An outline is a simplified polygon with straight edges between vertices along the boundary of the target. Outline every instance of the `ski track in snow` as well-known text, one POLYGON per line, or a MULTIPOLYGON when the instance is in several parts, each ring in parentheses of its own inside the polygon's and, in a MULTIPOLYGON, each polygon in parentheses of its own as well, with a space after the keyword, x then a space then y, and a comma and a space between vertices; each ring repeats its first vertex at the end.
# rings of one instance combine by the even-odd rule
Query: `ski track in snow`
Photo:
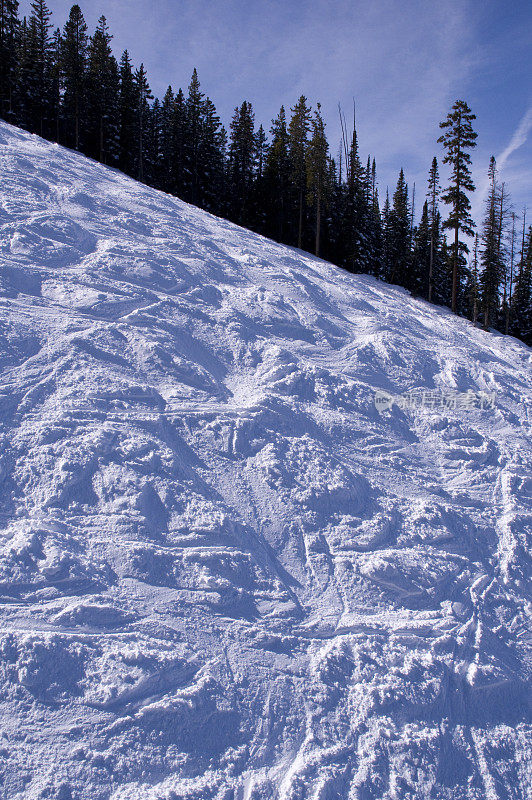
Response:
POLYGON ((529 682, 530 672, 531 350, 514 339, 485 333, 467 322, 366 276, 352 276, 297 250, 278 245, 56 146, 0 123, 2 185, 0 221, 0 792, 1 800, 307 800, 525 800, 531 793, 529 682), (414 388, 497 393, 496 408, 483 410, 374 409, 375 390, 401 393, 414 388))

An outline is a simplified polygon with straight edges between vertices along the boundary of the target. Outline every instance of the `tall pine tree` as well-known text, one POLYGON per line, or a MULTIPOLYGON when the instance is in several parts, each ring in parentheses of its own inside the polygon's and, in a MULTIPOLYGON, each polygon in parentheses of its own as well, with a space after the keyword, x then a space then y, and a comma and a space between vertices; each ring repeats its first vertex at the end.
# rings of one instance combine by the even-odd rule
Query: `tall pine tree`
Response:
POLYGON ((434 274, 434 269, 437 243, 439 238, 439 231, 440 217, 438 207, 438 201, 440 190, 438 161, 434 156, 429 173, 427 195, 429 202, 428 208, 430 231, 430 245, 429 266, 428 281, 427 298, 431 303, 433 294, 434 274))
POLYGON ((460 233, 473 236, 474 223, 470 214, 471 206, 467 193, 476 190, 471 175, 471 157, 467 151, 476 146, 477 134, 473 131, 472 122, 476 118, 465 101, 458 100, 454 104, 445 121, 439 124, 444 131, 438 140, 445 147, 444 163, 449 164, 452 171, 450 184, 443 194, 443 201, 451 207, 449 215, 444 224, 444 228, 454 231, 454 240, 452 248, 452 288, 451 307, 454 313, 458 311, 461 278, 466 255, 469 251, 468 247, 460 238, 460 233))
POLYGON ((200 180, 200 157, 204 95, 201 91, 197 70, 194 68, 185 105, 186 127, 184 158, 184 198, 195 205, 198 201, 200 180))
POLYGON ((86 75, 88 42, 87 27, 80 8, 77 4, 72 6, 69 17, 63 31, 61 61, 64 91, 62 109, 65 122, 65 143, 79 151, 82 141, 81 123, 86 111, 86 75))
POLYGON ((127 49, 122 55, 119 68, 119 109, 118 113, 119 125, 119 150, 118 161, 120 169, 129 175, 133 175, 136 158, 136 90, 132 64, 127 49))
POLYGON ((413 294, 426 298, 428 297, 429 289, 429 278, 431 267, 431 245, 432 243, 430 218, 428 202, 425 201, 422 211, 421 220, 414 233, 414 242, 413 251, 411 259, 411 266, 409 283, 408 287, 413 294))
POLYGON ((310 126, 310 116, 311 110, 307 105, 307 100, 305 96, 301 96, 292 110, 292 116, 288 127, 289 139, 290 177, 295 196, 295 206, 297 217, 296 229, 297 233, 297 247, 302 249, 303 245, 305 224, 305 201, 307 177, 307 159, 308 137, 310 126))
POLYGON ((500 189, 498 185, 496 164, 495 157, 491 156, 488 173, 490 189, 486 204, 486 208, 482 234, 482 247, 481 260, 482 272, 480 277, 481 299, 484 326, 487 330, 496 319, 499 303, 499 291, 501 283, 503 267, 501 259, 499 233, 499 224, 498 213, 500 189))
POLYGON ((53 130, 53 66, 52 59, 53 51, 51 33, 51 13, 44 0, 34 0, 31 7, 32 11, 29 22, 28 35, 29 39, 27 47, 28 63, 24 76, 28 98, 28 118, 25 123, 29 129, 41 136, 49 136, 53 130))
POLYGON ((401 168, 396 188, 393 197, 393 206, 389 213, 388 224, 389 270, 388 279, 391 283, 395 283, 412 290, 411 261, 411 218, 408 186, 405 180, 403 168, 401 168))
POLYGON ((471 321, 477 326, 480 304, 480 285, 479 262, 479 238, 478 233, 475 236, 473 251, 466 290, 466 300, 471 321))
POLYGON ((265 194, 264 198, 266 217, 266 233, 278 241, 286 241, 288 236, 287 225, 289 212, 290 174, 289 136, 287 128, 285 108, 282 106, 276 119, 272 121, 272 125, 270 130, 271 142, 266 158, 265 173, 265 194))
POLYGON ((135 112, 135 122, 137 149, 136 168, 137 177, 139 181, 144 182, 147 169, 149 169, 149 155, 150 151, 146 144, 147 135, 150 129, 150 107, 149 102, 153 97, 149 85, 143 63, 134 73, 134 88, 136 105, 135 112))
POLYGON ((240 224, 249 224, 251 213, 250 203, 256 167, 256 139, 254 127, 254 114, 251 104, 244 101, 240 107, 235 109, 230 128, 229 155, 229 169, 231 193, 231 217, 240 224))
POLYGON ((311 120, 312 130, 312 135, 308 145, 307 158, 307 173, 308 201, 315 210, 315 255, 320 256, 320 248, 323 210, 327 203, 329 191, 328 180, 328 145, 325 133, 325 128, 319 102, 311 120))
POLYGON ((111 51, 111 37, 104 15, 99 19, 97 28, 90 40, 88 51, 87 86, 87 150, 90 155, 104 163, 113 163, 118 159, 119 141, 118 110, 119 106, 119 74, 118 65, 111 51))
POLYGON ((224 213, 225 207, 224 197, 225 187, 226 132, 222 125, 213 102, 206 96, 203 102, 202 113, 200 143, 197 166, 198 172, 198 191, 197 202, 202 208, 217 214, 224 213))

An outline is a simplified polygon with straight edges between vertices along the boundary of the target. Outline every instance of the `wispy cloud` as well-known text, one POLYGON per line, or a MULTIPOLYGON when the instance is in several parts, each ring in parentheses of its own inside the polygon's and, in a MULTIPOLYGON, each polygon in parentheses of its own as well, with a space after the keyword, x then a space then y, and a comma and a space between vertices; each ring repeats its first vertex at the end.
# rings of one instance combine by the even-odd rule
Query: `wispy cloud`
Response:
POLYGON ((522 118, 509 143, 505 149, 500 154, 497 159, 499 170, 503 169, 510 156, 519 148, 525 144, 532 129, 532 105, 522 118))

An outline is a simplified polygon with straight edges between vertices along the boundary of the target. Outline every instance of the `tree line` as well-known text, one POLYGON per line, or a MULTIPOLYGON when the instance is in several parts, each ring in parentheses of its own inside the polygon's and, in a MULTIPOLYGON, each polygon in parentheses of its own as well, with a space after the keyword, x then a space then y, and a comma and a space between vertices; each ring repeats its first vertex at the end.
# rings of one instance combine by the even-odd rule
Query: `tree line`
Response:
POLYGON ((143 63, 136 69, 126 49, 118 62, 112 52, 112 38, 103 15, 90 36, 80 6, 73 5, 63 29, 53 29, 50 12, 44 0, 33 1, 29 17, 19 18, 17 0, 0 0, 0 116, 9 122, 114 167, 143 182, 285 244, 308 250, 354 273, 363 272, 406 288, 414 295, 451 308, 479 325, 515 335, 532 345, 532 225, 527 228, 525 210, 519 218, 512 207, 507 186, 499 180, 494 157, 488 166, 489 190, 481 230, 476 236, 469 195, 475 190, 471 174, 471 150, 476 146, 475 117, 465 101, 457 101, 440 127, 444 162, 451 172, 448 187, 441 187, 437 157, 430 166, 419 223, 414 220, 415 186, 411 193, 402 168, 391 198, 388 190, 380 203, 375 158, 361 159, 354 117, 351 128, 339 108, 342 134, 338 154, 331 155, 319 102, 313 110, 303 95, 288 112, 283 106, 267 131, 256 125, 252 103, 245 101, 235 108, 228 131, 224 128, 212 101, 202 92, 196 69, 186 91, 169 86, 162 99, 153 97, 143 63), (471 252, 467 240, 474 236, 471 252))

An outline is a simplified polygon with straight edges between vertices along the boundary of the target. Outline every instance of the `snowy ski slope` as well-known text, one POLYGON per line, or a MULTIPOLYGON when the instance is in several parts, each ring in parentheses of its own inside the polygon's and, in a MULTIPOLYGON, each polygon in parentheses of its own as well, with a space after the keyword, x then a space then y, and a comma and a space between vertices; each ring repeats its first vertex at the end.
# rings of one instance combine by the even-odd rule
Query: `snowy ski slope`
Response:
POLYGON ((518 341, 475 329, 467 322, 366 276, 353 276, 299 251, 277 245, 50 143, 0 123, 0 799, 24 800, 526 800, 532 792, 529 709, 532 351, 518 341), (431 392, 422 404, 376 410, 375 391, 396 396, 422 388, 431 392), (495 398, 486 408, 432 407, 443 392, 495 398))

